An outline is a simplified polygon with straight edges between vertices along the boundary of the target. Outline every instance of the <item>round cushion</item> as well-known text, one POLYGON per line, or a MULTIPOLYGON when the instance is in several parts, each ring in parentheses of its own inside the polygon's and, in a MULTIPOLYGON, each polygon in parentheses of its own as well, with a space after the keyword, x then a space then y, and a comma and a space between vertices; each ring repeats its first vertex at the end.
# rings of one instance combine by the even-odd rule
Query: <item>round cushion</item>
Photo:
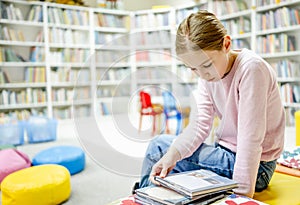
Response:
POLYGON ((31 162, 28 156, 24 153, 16 149, 12 148, 11 149, 7 148, 9 149, 0 150, 0 182, 8 175, 12 173, 21 169, 27 168, 31 166, 31 162))
POLYGON ((27 168, 17 171, 7 176, 1 183, 2 205, 30 205, 37 204, 42 205, 55 204, 59 204, 65 201, 70 197, 71 191, 70 174, 68 170, 64 167, 60 165, 41 165, 27 168))
POLYGON ((37 165, 48 164, 56 164, 64 166, 68 169, 71 175, 75 174, 83 170, 85 166, 85 155, 82 149, 78 147, 72 146, 56 146, 44 150, 36 154, 32 160, 32 164, 33 166, 37 165))

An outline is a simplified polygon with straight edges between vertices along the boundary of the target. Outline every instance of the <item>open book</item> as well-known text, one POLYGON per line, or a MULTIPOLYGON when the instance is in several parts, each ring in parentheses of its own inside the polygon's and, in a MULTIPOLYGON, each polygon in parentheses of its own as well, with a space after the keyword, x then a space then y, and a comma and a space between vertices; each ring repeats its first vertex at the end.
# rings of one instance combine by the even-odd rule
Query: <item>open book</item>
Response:
POLYGON ((211 171, 202 169, 198 170, 184 172, 168 175, 167 177, 163 178, 156 176, 155 178, 161 185, 173 190, 190 198, 193 198, 197 196, 210 193, 211 194, 217 192, 230 190, 238 187, 238 183, 231 179, 218 175, 211 171))

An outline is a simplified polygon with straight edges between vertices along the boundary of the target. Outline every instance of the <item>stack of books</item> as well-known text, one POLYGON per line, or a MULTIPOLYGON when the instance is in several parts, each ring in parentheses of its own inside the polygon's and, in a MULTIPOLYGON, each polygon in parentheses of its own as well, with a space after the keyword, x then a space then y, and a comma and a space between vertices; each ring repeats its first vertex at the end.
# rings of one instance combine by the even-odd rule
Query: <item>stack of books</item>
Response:
POLYGON ((229 191, 233 189, 239 187, 237 183, 231 179, 218 175, 211 171, 201 169, 201 170, 190 171, 168 175, 166 178, 154 177, 162 186, 150 186, 142 188, 136 190, 135 198, 135 202, 144 205, 177 205, 192 204, 196 205, 209 204, 214 202, 227 196, 229 191))

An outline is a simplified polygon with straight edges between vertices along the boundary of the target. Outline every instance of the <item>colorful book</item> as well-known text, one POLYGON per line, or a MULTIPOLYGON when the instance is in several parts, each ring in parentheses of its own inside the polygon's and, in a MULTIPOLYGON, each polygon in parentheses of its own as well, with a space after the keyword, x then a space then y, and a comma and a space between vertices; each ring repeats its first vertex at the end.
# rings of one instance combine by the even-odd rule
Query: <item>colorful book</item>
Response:
POLYGON ((213 205, 246 205, 267 205, 267 204, 251 198, 245 196, 234 194, 232 194, 212 204, 213 205))
POLYGON ((178 173, 169 175, 164 178, 157 176, 155 178, 161 185, 173 190, 179 193, 188 197, 193 198, 197 196, 210 193, 210 194, 223 191, 227 191, 238 187, 238 183, 233 180, 219 175, 211 171, 202 169, 201 170, 197 170, 178 173))
POLYGON ((297 147, 293 148, 284 150, 280 157, 277 161, 278 164, 288 167, 300 170, 300 147, 297 147))

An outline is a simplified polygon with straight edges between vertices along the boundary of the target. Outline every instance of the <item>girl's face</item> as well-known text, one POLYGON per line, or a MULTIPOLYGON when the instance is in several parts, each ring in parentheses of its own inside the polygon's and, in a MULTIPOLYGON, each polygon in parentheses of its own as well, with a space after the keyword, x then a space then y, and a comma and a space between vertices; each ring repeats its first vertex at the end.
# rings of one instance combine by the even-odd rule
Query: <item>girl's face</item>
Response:
POLYGON ((196 75, 205 80, 213 82, 218 81, 223 78, 225 74, 229 71, 230 68, 228 68, 229 64, 229 61, 228 54, 230 50, 230 42, 229 45, 227 40, 225 37, 224 41, 224 45, 222 50, 205 51, 206 50, 192 51, 188 52, 179 56, 184 63, 185 63, 187 67, 191 68, 191 70, 195 72, 196 75))

